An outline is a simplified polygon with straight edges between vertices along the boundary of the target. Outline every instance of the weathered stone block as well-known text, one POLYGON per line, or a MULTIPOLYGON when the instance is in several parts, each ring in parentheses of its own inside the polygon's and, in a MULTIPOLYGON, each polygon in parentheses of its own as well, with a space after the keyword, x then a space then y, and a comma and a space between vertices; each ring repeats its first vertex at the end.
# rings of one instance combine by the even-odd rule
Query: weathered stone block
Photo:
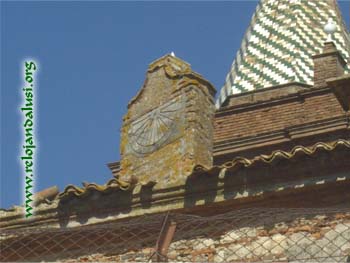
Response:
POLYGON ((201 239, 197 239, 194 243, 193 249, 196 250, 198 250, 210 248, 214 248, 214 241, 213 239, 209 239, 199 238, 201 239))
POLYGON ((137 181, 143 184, 156 183, 155 188, 169 187, 184 183, 188 175, 192 173, 193 169, 197 164, 208 168, 212 167, 213 135, 213 121, 215 109, 214 102, 215 89, 211 84, 198 74, 192 71, 189 64, 175 57, 167 55, 152 63, 149 67, 144 85, 136 96, 128 105, 128 111, 124 118, 121 133, 121 163, 120 178, 127 181, 137 181))

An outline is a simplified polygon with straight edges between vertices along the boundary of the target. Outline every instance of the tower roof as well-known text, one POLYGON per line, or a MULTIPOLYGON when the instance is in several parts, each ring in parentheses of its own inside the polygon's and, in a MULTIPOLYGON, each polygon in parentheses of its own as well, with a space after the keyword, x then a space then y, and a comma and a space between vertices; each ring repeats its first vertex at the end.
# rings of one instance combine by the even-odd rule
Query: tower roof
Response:
POLYGON ((216 106, 220 107, 228 95, 294 82, 303 83, 313 85, 313 63, 312 56, 321 53, 327 35, 323 29, 328 20, 332 19, 336 26, 336 31, 331 38, 347 63, 345 70, 346 73, 350 71, 349 63, 350 51, 350 37, 335 0, 261 0, 258 5, 235 58, 220 93, 216 106))

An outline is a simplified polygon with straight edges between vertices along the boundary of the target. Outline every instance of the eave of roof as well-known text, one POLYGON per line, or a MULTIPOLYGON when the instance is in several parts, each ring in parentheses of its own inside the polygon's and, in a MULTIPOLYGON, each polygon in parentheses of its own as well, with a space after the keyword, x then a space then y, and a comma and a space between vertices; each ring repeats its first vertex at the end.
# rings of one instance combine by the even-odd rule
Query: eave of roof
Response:
MULTIPOLYGON (((212 174, 221 173, 221 171, 235 171, 240 168, 248 168, 259 163, 271 164, 275 161, 281 159, 291 160, 299 154, 307 155, 309 156, 313 155, 317 152, 323 150, 329 152, 335 150, 338 146, 343 146, 350 149, 350 140, 338 139, 337 141, 329 143, 319 142, 309 147, 303 146, 295 146, 292 150, 288 151, 277 150, 268 155, 262 154, 250 159, 242 157, 237 157, 230 161, 218 166, 214 166, 209 169, 199 165, 194 167, 191 177, 200 174, 212 174)), ((116 178, 113 178, 104 185, 100 185, 93 183, 87 184, 82 188, 72 185, 68 185, 63 192, 59 194, 59 199, 64 200, 75 198, 79 198, 81 199, 88 196, 92 192, 107 193, 116 190, 121 190, 125 191, 132 190, 132 188, 136 186, 126 182, 124 182, 116 178)))
POLYGON ((335 187, 346 188, 350 183, 349 164, 346 160, 350 155, 350 140, 340 139, 330 143, 320 142, 309 147, 303 146, 294 147, 291 151, 275 151, 268 155, 260 155, 250 159, 242 158, 237 158, 221 166, 215 166, 208 170, 198 165, 184 185, 167 189, 153 189, 149 186, 136 185, 131 187, 117 181, 101 186, 94 184, 88 184, 83 188, 68 186, 60 196, 65 196, 65 199, 56 199, 50 204, 41 204, 35 210, 35 216, 29 220, 24 217, 23 207, 18 207, 10 211, 0 211, 0 225, 2 229, 41 227, 49 226, 54 228, 67 227, 67 228, 93 224, 98 224, 148 214, 158 213, 170 210, 191 212, 212 207, 238 206, 242 204, 248 206, 258 200, 262 202, 272 196, 293 195, 300 193, 335 187), (150 190, 151 195, 145 198, 142 192, 150 190), (87 193, 96 192, 91 196, 87 193), (310 156, 314 158, 304 158, 310 156))
POLYGON ((126 182, 121 181, 116 178, 114 178, 110 180, 104 185, 99 185, 95 183, 91 183, 85 184, 83 188, 72 185, 68 185, 64 190, 64 191, 60 193, 58 197, 63 200, 68 199, 71 197, 84 198, 84 197, 89 195, 90 193, 91 192, 96 191, 102 193, 107 193, 116 189, 126 191, 130 189, 131 184, 126 182))

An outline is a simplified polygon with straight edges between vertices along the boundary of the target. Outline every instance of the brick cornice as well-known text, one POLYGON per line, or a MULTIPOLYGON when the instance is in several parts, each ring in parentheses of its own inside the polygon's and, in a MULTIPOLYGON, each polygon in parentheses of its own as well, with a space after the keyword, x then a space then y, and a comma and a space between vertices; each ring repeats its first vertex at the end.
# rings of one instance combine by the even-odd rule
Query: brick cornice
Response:
POLYGON ((343 67, 346 65, 346 61, 345 60, 342 56, 340 52, 341 51, 335 50, 336 51, 331 51, 319 54, 317 54, 311 57, 314 59, 325 58, 331 56, 336 56, 339 60, 339 61, 343 67))
POLYGON ((275 98, 271 98, 267 100, 248 103, 242 104, 235 106, 224 107, 217 111, 215 115, 217 117, 225 115, 240 113, 240 112, 253 110, 258 108, 269 107, 293 101, 299 101, 303 102, 304 99, 308 97, 320 95, 329 93, 333 93, 332 92, 331 88, 328 87, 318 88, 301 91, 283 96, 275 98))
POLYGON ((294 125, 278 130, 253 136, 241 137, 228 140, 218 141, 214 142, 214 156, 218 156, 250 149, 282 143, 288 142, 305 137, 318 135, 332 132, 344 130, 345 131, 350 129, 350 118, 349 114, 344 114, 344 115, 317 121, 306 123, 299 125, 294 125))
POLYGON ((349 111, 350 107, 350 74, 347 74, 340 77, 327 79, 326 81, 328 86, 332 89, 339 102, 342 106, 344 110, 345 111, 349 111))

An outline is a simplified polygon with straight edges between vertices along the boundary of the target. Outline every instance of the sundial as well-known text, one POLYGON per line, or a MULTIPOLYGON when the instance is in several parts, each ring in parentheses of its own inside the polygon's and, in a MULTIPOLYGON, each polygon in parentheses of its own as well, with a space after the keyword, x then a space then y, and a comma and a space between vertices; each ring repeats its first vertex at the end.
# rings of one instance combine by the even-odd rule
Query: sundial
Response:
POLYGON ((183 107, 181 102, 177 100, 173 100, 161 106, 142 116, 134 121, 130 124, 130 128, 128 134, 130 145, 131 150, 137 155, 144 155, 152 152, 158 149, 167 143, 169 139, 174 137, 178 132, 178 123, 181 117, 181 110, 183 107))
POLYGON ((212 166, 212 145, 213 117, 215 113, 214 99, 215 89, 210 83, 197 73, 193 72, 189 64, 178 58, 173 54, 169 54, 153 62, 149 65, 144 83, 140 90, 128 104, 128 110, 123 119, 123 124, 121 130, 121 136, 120 151, 121 155, 120 170, 118 176, 120 180, 147 185, 151 182, 157 184, 153 186, 159 189, 185 183, 187 176, 191 174, 196 164, 208 168, 212 166))

